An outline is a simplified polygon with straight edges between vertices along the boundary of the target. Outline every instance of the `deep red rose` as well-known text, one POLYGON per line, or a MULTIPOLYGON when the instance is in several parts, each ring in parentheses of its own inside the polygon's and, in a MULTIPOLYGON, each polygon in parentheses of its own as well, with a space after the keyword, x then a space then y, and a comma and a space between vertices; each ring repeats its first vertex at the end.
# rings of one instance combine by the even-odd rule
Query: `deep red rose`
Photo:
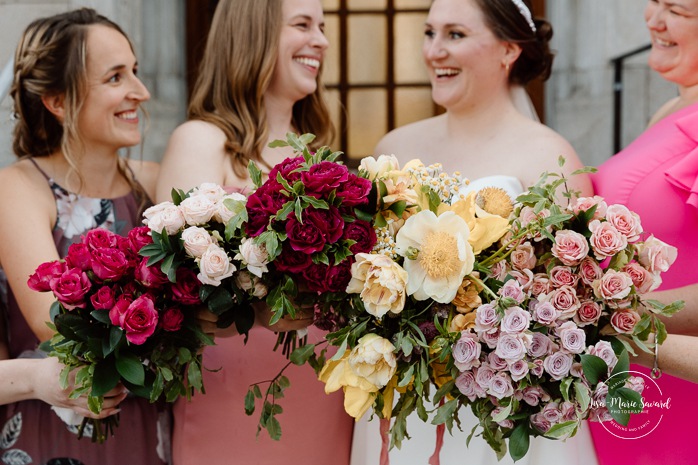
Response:
POLYGON ((85 297, 89 291, 92 284, 85 272, 76 268, 72 268, 67 270, 59 276, 53 278, 50 282, 50 287, 57 299, 66 309, 71 310, 78 307, 83 308, 86 306, 85 297))
POLYGON ((147 266, 148 258, 144 256, 141 260, 135 270, 135 279, 147 288, 160 288, 169 282, 167 275, 163 273, 160 267, 160 263, 151 266, 147 266))
POLYGON ((358 219, 351 223, 347 223, 344 229, 343 239, 356 241, 356 243, 350 247, 351 252, 355 255, 359 253, 368 253, 372 250, 376 243, 377 239, 375 231, 371 223, 358 219))
POLYGON ((247 234, 251 237, 256 237, 265 231, 269 222, 269 218, 277 213, 288 199, 280 193, 281 185, 275 182, 267 181, 248 197, 246 205, 248 216, 248 221, 246 227, 247 234))
POLYGON ((180 308, 172 307, 165 310, 160 321, 161 327, 166 331, 171 331, 169 332, 177 331, 181 328, 184 316, 180 308))
POLYGON ((326 194, 338 188, 348 180, 349 173, 347 167, 333 162, 323 161, 310 167, 309 170, 301 173, 301 178, 307 194, 311 195, 316 194, 319 198, 322 194, 326 194))
POLYGON ((331 266, 327 272, 326 285, 328 292, 342 292, 346 290, 348 284, 351 279, 351 266, 354 260, 351 259, 354 257, 349 257, 341 262, 340 264, 331 266))
POLYGON ((305 269, 312 264, 311 256, 306 253, 294 251, 291 247, 287 240, 283 246, 281 254, 272 262, 278 271, 291 273, 293 274, 300 273, 305 269))
POLYGON ((270 170, 269 179, 272 182, 276 182, 277 174, 281 173, 282 177, 291 185, 301 178, 301 173, 295 170, 301 166, 304 161, 303 155, 291 158, 287 158, 270 170))
POLYGON ((99 279, 116 281, 122 278, 130 266, 125 254, 121 250, 114 248, 97 248, 92 251, 92 269, 94 273, 99 279))
POLYGON ((110 309, 109 316, 112 324, 116 326, 122 327, 121 322, 122 315, 125 313, 132 302, 132 298, 124 296, 121 296, 116 302, 114 306, 110 309))
POLYGON ((317 209, 310 207, 303 212, 303 216, 304 226, 309 223, 314 223, 317 228, 322 231, 324 237, 326 242, 332 244, 337 242, 343 235, 345 223, 338 209, 331 205, 328 209, 317 209))
POLYGON ((110 310, 114 307, 116 301, 114 292, 111 287, 105 285, 100 288, 97 292, 90 297, 91 302, 93 307, 97 310, 107 309, 110 310))
POLYGON ((29 278, 27 282, 29 288, 39 292, 46 292, 51 290, 50 281, 55 278, 63 274, 68 269, 65 263, 58 261, 47 262, 40 264, 35 271, 29 278))
POLYGON ((150 229, 146 226, 142 226, 131 229, 128 234, 127 238, 129 242, 131 249, 135 251, 135 252, 139 252, 142 247, 150 244, 153 242, 150 233, 150 229))
POLYGON ((329 290, 328 285, 328 266, 323 264, 316 264, 312 263, 303 270, 302 274, 306 281, 307 287, 314 292, 326 292, 329 290))
POLYGON ((88 246, 91 251, 101 248, 118 248, 118 235, 110 231, 103 228, 96 228, 88 231, 82 238, 82 242, 88 246))
POLYGON ((181 267, 177 269, 176 280, 172 285, 173 300, 184 305, 196 305, 201 303, 199 296, 199 294, 201 283, 197 278, 195 273, 187 268, 181 267))
POLYGON ((88 246, 82 243, 74 243, 69 246, 68 254, 65 258, 66 265, 70 268, 78 268, 84 271, 87 271, 91 269, 91 255, 88 246))
POLYGON ((126 333, 126 339, 131 343, 137 345, 143 344, 154 332, 157 326, 159 318, 158 312, 156 311, 152 297, 148 295, 142 295, 132 302, 124 312, 120 316, 120 325, 126 333))
POLYGON ((307 213, 304 217, 304 223, 298 222, 295 216, 290 216, 286 224, 286 231, 289 243, 292 249, 298 252, 309 254, 316 252, 322 251, 326 242, 324 229, 313 221, 309 221, 307 213))
POLYGON ((367 203, 369 194, 373 185, 370 180, 360 177, 350 173, 348 181, 342 184, 337 191, 337 197, 342 198, 342 205, 347 206, 357 206, 367 203))

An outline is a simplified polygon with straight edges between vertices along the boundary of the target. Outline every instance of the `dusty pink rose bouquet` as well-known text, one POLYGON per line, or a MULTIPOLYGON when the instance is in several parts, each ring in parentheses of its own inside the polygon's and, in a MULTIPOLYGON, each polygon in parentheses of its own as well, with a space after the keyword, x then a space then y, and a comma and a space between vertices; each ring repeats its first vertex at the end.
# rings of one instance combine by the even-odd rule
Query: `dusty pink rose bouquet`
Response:
MULTIPOLYGON (((173 283, 163 271, 161 262, 153 262, 138 253, 153 243, 147 227, 139 227, 130 231, 126 238, 104 229, 94 229, 87 232, 80 243, 72 244, 65 259, 41 264, 28 280, 29 288, 41 292, 52 292, 56 299, 51 308, 52 325, 57 333, 43 347, 65 364, 61 381, 66 388, 69 372, 76 370, 74 395, 87 395, 90 410, 100 413, 104 394, 121 383, 135 394, 156 401, 160 399, 172 401, 202 389, 200 348, 213 341, 199 329, 196 317, 196 307, 200 305, 199 292, 200 284, 192 270, 180 269, 173 283)), ((103 442, 118 424, 118 415, 101 420, 85 419, 80 428, 80 437, 88 424, 93 426, 92 441, 103 442)))

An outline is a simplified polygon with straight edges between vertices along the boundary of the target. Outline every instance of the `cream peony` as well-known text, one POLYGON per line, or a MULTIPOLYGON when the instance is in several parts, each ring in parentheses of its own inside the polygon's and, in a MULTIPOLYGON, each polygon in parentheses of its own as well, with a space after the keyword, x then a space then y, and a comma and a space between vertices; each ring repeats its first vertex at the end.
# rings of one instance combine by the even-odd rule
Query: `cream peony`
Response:
POLYGON ((453 212, 446 212, 437 217, 433 212, 425 210, 409 218, 396 236, 396 248, 399 254, 405 257, 404 267, 409 277, 407 285, 407 295, 413 295, 418 300, 425 300, 431 298, 440 303, 449 303, 454 299, 465 276, 473 271, 474 257, 472 246, 468 243, 469 229, 467 223, 459 216, 453 212))
POLYGON ((366 312, 380 319, 387 313, 399 314, 404 308, 406 297, 406 288, 408 280, 408 274, 401 266, 385 255, 379 254, 358 253, 356 257, 356 262, 352 265, 351 272, 352 278, 347 287, 347 293, 360 293, 366 312))

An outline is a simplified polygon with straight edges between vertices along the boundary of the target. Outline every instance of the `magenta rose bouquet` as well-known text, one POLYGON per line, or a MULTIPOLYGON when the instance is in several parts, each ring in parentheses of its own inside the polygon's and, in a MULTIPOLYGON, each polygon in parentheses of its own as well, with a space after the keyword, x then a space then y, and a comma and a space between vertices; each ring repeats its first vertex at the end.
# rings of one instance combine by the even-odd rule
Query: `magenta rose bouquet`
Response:
MULTIPOLYGON (((213 341, 200 330, 196 317, 201 285, 192 271, 184 268, 177 270, 176 282, 172 282, 162 270, 162 262, 153 262, 138 253, 153 242, 147 227, 139 227, 130 231, 126 238, 103 229, 94 229, 87 232, 80 243, 72 244, 65 259, 41 264, 28 280, 29 288, 41 292, 52 292, 56 299, 51 308, 51 326, 57 331, 53 338, 42 346, 65 365, 61 381, 67 388, 68 373, 76 369, 74 396, 87 395, 90 410, 97 413, 102 409, 103 395, 121 383, 135 394, 147 398, 152 402, 162 399, 171 402, 182 396, 190 397, 195 390, 202 390, 201 362, 200 349, 213 341)), ((79 431, 81 437, 88 423, 93 427, 92 441, 103 442, 118 424, 118 416, 113 416, 102 420, 84 419, 79 431)))

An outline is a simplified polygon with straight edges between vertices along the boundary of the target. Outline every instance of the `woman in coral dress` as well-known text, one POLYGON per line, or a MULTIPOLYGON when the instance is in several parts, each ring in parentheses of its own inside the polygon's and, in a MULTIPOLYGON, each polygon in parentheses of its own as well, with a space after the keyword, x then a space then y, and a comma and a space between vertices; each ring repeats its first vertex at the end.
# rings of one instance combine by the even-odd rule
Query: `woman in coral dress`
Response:
MULTIPOLYGON (((649 128, 629 146, 601 166, 593 181, 596 193, 604 197, 608 203, 620 203, 639 214, 645 231, 678 248, 678 258, 668 271, 662 274, 663 284, 652 297, 666 303, 679 299, 686 300, 686 309, 666 321, 668 330, 677 340, 695 344, 695 339, 684 335, 698 336, 696 305, 698 298, 698 269, 695 265, 698 250, 698 126, 698 0, 688 0, 676 3, 660 1, 649 1, 645 14, 653 45, 649 60, 650 66, 668 80, 679 85, 679 96, 666 104, 653 118, 649 128)), ((600 425, 591 423, 592 433, 600 464, 625 464, 642 465, 662 463, 693 464, 698 460, 698 443, 695 439, 694 416, 698 385, 665 374, 656 380, 665 400, 671 398, 656 429, 643 438, 630 440, 617 438, 600 425)), ((666 363, 672 363, 678 345, 671 344, 666 363)), ((658 352, 659 369, 663 367, 663 349, 660 345, 658 352)), ((633 368, 648 374, 648 369, 633 366, 633 368)), ((644 356, 645 363, 653 364, 652 358, 644 356)))

